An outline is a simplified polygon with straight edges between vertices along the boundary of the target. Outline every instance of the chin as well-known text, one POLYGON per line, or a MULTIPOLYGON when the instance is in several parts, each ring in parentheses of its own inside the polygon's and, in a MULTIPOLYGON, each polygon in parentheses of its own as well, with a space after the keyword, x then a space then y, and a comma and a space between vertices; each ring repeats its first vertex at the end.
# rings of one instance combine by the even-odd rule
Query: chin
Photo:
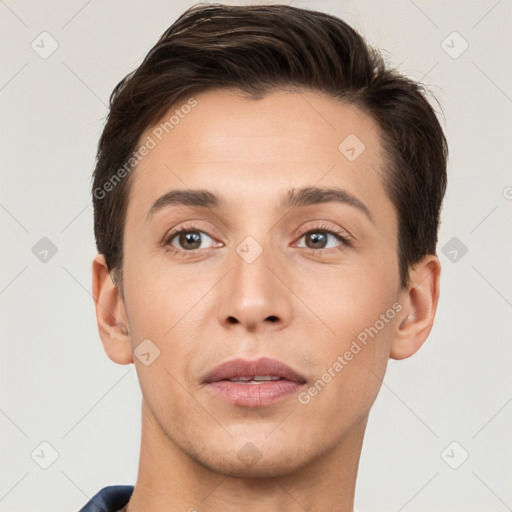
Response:
POLYGON ((242 478, 262 478, 281 477, 292 473, 302 468, 312 461, 315 457, 309 458, 305 453, 297 453, 297 447, 284 447, 279 451, 269 448, 267 452, 263 451, 260 452, 252 442, 246 442, 241 449, 234 453, 231 449, 225 452, 214 451, 205 456, 205 452, 198 454, 189 454, 200 464, 215 472, 233 477, 242 478))

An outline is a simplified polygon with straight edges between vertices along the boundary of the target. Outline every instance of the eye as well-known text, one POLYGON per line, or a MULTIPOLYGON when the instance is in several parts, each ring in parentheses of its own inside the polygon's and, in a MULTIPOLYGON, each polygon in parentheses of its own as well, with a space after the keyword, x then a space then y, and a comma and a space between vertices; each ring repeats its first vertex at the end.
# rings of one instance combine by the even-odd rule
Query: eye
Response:
MULTIPOLYGON (((222 246, 222 244, 217 242, 205 232, 192 225, 188 225, 172 231, 164 238, 164 245, 169 248, 172 252, 190 256, 194 255, 200 252, 208 252, 216 246, 222 246)), ((352 247, 350 236, 346 232, 340 229, 320 225, 314 229, 311 229, 302 233, 298 241, 305 239, 305 246, 300 244, 296 246, 305 249, 309 249, 318 254, 325 252, 337 252, 341 251, 346 247, 352 247)))
MULTIPOLYGON (((335 229, 327 229, 322 226, 315 229, 304 232, 299 240, 305 239, 305 244, 305 248, 311 249, 317 252, 324 250, 334 249, 334 251, 338 251, 343 250, 343 247, 352 245, 347 235, 342 232, 335 229)), ((304 246, 299 245, 299 247, 304 247, 304 246)))
POLYGON ((172 250, 180 251, 184 251, 188 253, 192 253, 200 249, 206 249, 213 246, 206 247, 202 246, 203 242, 213 242, 212 238, 204 232, 192 226, 173 232, 167 237, 165 244, 171 246, 172 250))

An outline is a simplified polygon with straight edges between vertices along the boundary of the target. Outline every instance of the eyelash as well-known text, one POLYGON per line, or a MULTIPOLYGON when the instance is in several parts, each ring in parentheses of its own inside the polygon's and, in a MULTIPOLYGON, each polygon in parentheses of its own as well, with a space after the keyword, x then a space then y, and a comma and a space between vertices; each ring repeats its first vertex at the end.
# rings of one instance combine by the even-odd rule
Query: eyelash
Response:
MULTIPOLYGON (((210 235, 201 229, 193 225, 185 225, 180 229, 171 231, 164 239, 164 245, 172 252, 176 254, 180 253, 189 256, 193 256, 200 252, 209 252, 215 248, 187 250, 181 250, 171 245, 172 239, 183 233, 198 232, 206 234, 212 238, 210 235)), ((299 240, 307 234, 320 232, 332 235, 345 245, 347 247, 352 247, 352 241, 346 233, 340 229, 326 226, 326 225, 321 224, 311 229, 308 229, 299 233, 299 240)), ((336 252, 339 252, 343 249, 338 248, 334 249, 316 249, 304 248, 300 248, 316 254, 320 254, 336 252)))

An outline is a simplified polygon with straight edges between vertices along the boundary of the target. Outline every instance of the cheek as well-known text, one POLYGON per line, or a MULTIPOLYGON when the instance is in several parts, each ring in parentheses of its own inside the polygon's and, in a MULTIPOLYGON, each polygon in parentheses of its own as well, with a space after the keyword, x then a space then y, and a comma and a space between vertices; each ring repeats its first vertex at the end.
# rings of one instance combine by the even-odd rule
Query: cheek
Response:
POLYGON ((143 340, 149 339, 157 347, 158 357, 150 367, 144 367, 141 361, 134 357, 134 362, 141 377, 141 387, 159 385, 158 381, 163 377, 165 393, 156 396, 153 400, 158 400, 158 396, 171 396, 178 401, 186 399, 173 377, 183 384, 190 375, 190 368, 194 361, 201 360, 204 350, 205 319, 211 319, 211 297, 208 293, 216 282, 216 276, 201 279, 196 275, 195 281, 187 274, 165 267, 155 259, 151 265, 148 261, 135 264, 126 263, 126 306, 130 327, 132 350, 136 350, 143 340), (155 371, 147 371, 154 366, 155 371))
MULTIPOLYGON (((391 308, 396 299, 395 288, 395 275, 391 273, 386 273, 379 268, 369 268, 364 262, 337 268, 326 266, 313 274, 311 270, 302 278, 296 280, 293 284, 293 289, 297 296, 304 299, 305 307, 298 302, 298 307, 314 320, 315 334, 341 350, 345 343, 376 323, 381 315, 391 308)), ((386 327, 393 316, 390 314, 385 325, 378 324, 379 331, 386 327)))
POLYGON ((393 293, 394 288, 393 275, 378 278, 379 268, 372 273, 360 273, 350 272, 340 273, 340 279, 333 278, 317 280, 319 286, 310 288, 307 295, 308 305, 318 316, 315 339, 315 346, 319 347, 316 352, 320 369, 311 388, 307 389, 302 403, 311 403, 319 413, 319 417, 328 417, 339 426, 342 420, 336 407, 344 408, 356 416, 365 414, 377 396, 389 357, 390 347, 399 306, 393 293))
POLYGON ((393 326, 392 320, 386 326, 376 333, 373 329, 363 329, 354 336, 342 335, 325 347, 322 356, 321 366, 324 372, 316 375, 299 400, 309 421, 317 422, 319 430, 329 424, 332 435, 341 434, 357 421, 367 416, 378 394, 386 369, 393 326))
POLYGON ((126 305, 132 331, 141 336, 162 340, 169 337, 173 328, 186 313, 205 294, 204 286, 195 286, 184 278, 180 271, 172 271, 164 258, 140 257, 136 252, 132 252, 125 260, 124 267, 126 305))

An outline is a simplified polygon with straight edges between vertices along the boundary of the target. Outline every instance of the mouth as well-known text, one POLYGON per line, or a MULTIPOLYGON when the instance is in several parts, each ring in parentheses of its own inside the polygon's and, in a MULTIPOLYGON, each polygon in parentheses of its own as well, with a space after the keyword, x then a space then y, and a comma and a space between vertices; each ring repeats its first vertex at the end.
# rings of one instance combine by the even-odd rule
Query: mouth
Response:
POLYGON ((216 397, 235 405, 243 407, 260 407, 270 405, 295 393, 306 383, 305 377, 281 362, 271 358, 261 358, 253 361, 248 361, 241 359, 230 360, 216 367, 204 377, 203 383, 216 397))

